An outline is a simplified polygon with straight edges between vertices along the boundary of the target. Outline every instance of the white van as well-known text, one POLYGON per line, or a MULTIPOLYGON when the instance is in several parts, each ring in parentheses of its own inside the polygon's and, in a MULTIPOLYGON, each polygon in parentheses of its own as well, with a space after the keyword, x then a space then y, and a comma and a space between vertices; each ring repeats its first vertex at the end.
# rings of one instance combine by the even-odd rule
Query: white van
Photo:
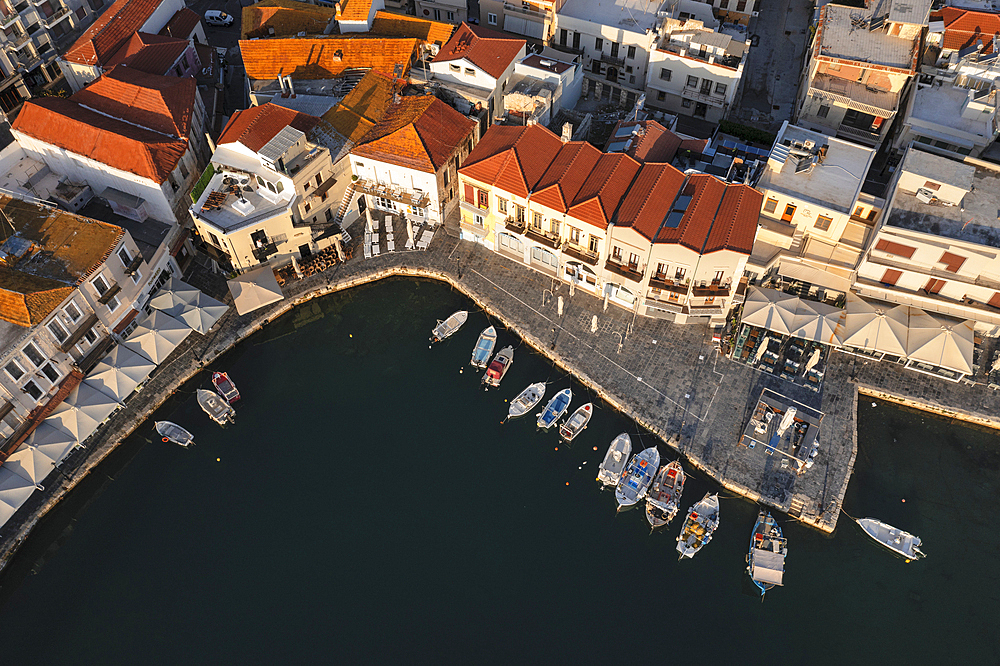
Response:
POLYGON ((234 22, 234 17, 224 12, 217 10, 212 10, 205 12, 204 19, 206 24, 214 26, 231 26, 234 22))

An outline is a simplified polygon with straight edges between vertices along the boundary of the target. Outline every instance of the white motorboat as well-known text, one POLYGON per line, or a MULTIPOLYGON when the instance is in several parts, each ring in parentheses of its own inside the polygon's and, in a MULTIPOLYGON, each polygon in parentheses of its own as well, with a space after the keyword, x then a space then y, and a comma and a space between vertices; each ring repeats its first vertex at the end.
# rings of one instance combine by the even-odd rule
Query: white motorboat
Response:
POLYGON ((486 367, 497 339, 497 335, 495 327, 491 326, 483 330, 473 351, 471 362, 471 366, 482 369, 486 367))
POLYGON ((719 502, 718 495, 706 494, 704 498, 689 509, 685 522, 677 539, 677 550, 680 554, 679 559, 693 557, 705 544, 709 543, 719 523, 719 502))
POLYGON ((575 410, 571 416, 562 424, 559 430, 560 436, 565 442, 570 442, 581 432, 586 429, 593 412, 593 407, 592 403, 587 403, 575 410))
POLYGON ((486 386, 499 387, 501 381, 512 365, 514 354, 514 350, 512 346, 507 346, 499 351, 494 358, 483 377, 482 381, 486 386))
POLYGON ((922 559, 926 555, 920 550, 921 540, 917 537, 907 532, 891 526, 879 520, 872 518, 855 520, 871 538, 887 548, 909 560, 922 559))
POLYGON ((157 421, 154 425, 157 432, 161 435, 164 442, 172 442, 184 447, 192 446, 194 437, 189 431, 174 423, 167 421, 157 421))
POLYGON ((622 433, 615 438, 610 445, 606 455, 599 468, 597 480, 605 486, 613 487, 617 485, 631 453, 631 441, 628 434, 622 433))
POLYGON ((468 311, 457 311, 443 321, 439 321, 437 325, 432 331, 432 342, 439 342, 453 335, 467 321, 468 315, 468 311))
POLYGON ((549 402, 543 411, 538 415, 537 422, 537 426, 544 429, 552 427, 563 414, 567 411, 572 399, 572 394, 571 389, 566 388, 556 394, 549 402))
POLYGON ((539 382, 530 385, 523 390, 518 396, 511 401, 508 412, 508 418, 514 418, 522 416, 530 411, 541 401, 545 394, 546 389, 544 382, 539 382))
POLYGON ((221 425, 225 425, 228 423, 235 423, 235 409, 217 393, 203 389, 198 389, 196 393, 198 404, 203 410, 212 420, 221 425))

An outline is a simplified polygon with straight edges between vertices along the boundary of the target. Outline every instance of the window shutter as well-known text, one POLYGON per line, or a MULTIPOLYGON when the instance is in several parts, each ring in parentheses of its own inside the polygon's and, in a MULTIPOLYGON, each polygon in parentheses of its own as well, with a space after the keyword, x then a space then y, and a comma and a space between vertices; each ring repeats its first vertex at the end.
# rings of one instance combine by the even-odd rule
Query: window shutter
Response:
POLYGON ((464 185, 465 194, 465 198, 468 203, 474 204, 475 202, 474 194, 474 190, 473 186, 469 184, 464 185))

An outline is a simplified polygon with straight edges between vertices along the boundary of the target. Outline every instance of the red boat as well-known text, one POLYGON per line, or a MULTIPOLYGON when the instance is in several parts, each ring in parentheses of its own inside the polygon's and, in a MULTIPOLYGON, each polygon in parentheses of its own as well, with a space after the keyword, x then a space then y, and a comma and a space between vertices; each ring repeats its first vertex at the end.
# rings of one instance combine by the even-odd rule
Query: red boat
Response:
POLYGON ((212 382, 217 392, 230 404, 240 399, 240 394, 235 385, 231 380, 226 372, 214 372, 212 376, 212 382))
POLYGON ((498 387, 502 379, 512 364, 513 360, 514 351, 512 346, 508 346, 498 352, 489 366, 483 378, 483 383, 489 386, 498 387))

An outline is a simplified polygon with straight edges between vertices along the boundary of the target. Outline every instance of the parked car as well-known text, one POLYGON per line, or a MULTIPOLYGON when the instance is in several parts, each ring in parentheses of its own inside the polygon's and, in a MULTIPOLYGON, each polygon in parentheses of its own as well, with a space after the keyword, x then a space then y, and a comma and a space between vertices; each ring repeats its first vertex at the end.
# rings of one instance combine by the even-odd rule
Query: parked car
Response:
POLYGON ((204 18, 206 24, 214 26, 231 26, 234 22, 234 17, 222 11, 216 10, 205 11, 204 18))

